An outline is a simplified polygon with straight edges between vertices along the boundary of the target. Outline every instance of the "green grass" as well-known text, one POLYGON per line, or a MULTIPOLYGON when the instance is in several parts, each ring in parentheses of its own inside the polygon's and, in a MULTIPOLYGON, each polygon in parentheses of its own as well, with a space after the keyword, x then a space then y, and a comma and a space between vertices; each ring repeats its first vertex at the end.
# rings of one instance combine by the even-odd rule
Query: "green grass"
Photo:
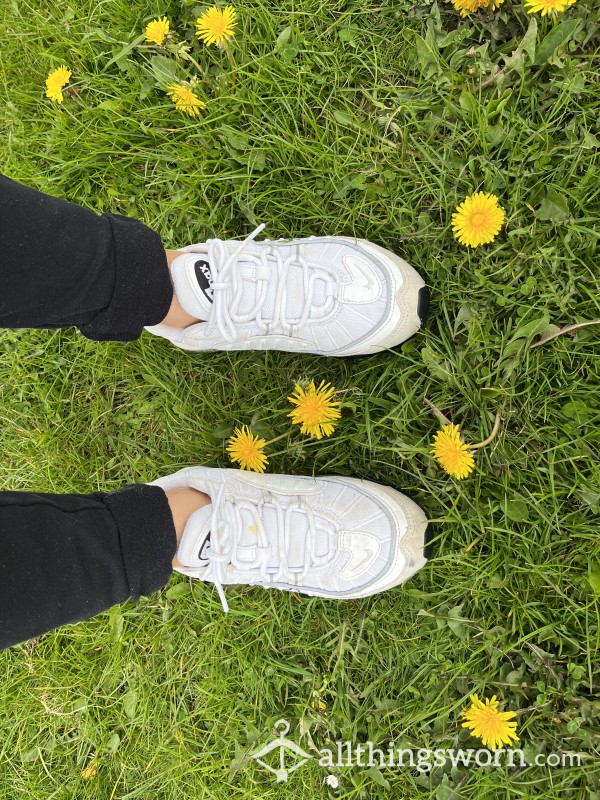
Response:
MULTIPOLYGON (((265 220, 269 237, 340 233, 362 236, 396 250, 423 272, 434 292, 427 328, 396 353, 343 361, 277 353, 188 355, 147 334, 132 344, 90 342, 74 331, 4 331, 0 336, 0 445, 3 489, 86 492, 146 481, 188 464, 228 465, 224 447, 233 425, 248 423, 269 439, 286 430, 287 396, 298 378, 329 379, 344 402, 343 418, 332 438, 318 443, 296 437, 273 446, 270 470, 302 474, 351 474, 391 484, 416 498, 436 524, 435 556, 406 586, 372 599, 344 604, 239 588, 227 592, 232 612, 223 616, 214 588, 174 577, 165 591, 1 653, 0 797, 171 800, 177 798, 309 798, 333 796, 314 762, 280 786, 258 766, 238 764, 243 752, 269 740, 274 721, 285 716, 303 747, 344 739, 418 747, 478 746, 459 725, 467 694, 496 695, 517 714, 522 747, 531 752, 582 752, 581 768, 471 769, 340 773, 342 798, 570 798, 598 800, 599 605, 587 572, 600 562, 598 528, 600 488, 599 328, 592 326, 531 351, 528 345, 544 327, 600 318, 598 267, 599 13, 594 0, 581 0, 564 16, 581 22, 557 51, 479 87, 518 48, 530 18, 510 0, 499 11, 461 20, 448 4, 353 0, 242 0, 232 52, 237 66, 234 81, 225 53, 190 41, 197 8, 188 1, 5 0, 0 11, 0 170, 18 180, 98 210, 137 216, 158 230, 169 248, 213 236, 240 237, 265 220), (166 96, 154 49, 137 48, 108 65, 156 14, 166 14, 202 68, 207 109, 197 121, 180 115, 166 96), (423 401, 424 394, 462 428, 469 442, 485 439, 500 408, 502 424, 494 442, 478 454, 475 473, 460 483, 446 477, 426 453, 438 424, 423 401), (450 214, 466 195, 478 189, 495 192, 507 214, 506 228, 494 243, 470 253, 451 237, 450 214), (46 74, 65 62, 78 90, 59 107, 42 98, 46 74), (85 782, 80 773, 93 760, 97 776, 85 782)), ((194 67, 171 55, 179 78, 194 75, 194 67)), ((537 52, 552 26, 538 17, 537 52)))

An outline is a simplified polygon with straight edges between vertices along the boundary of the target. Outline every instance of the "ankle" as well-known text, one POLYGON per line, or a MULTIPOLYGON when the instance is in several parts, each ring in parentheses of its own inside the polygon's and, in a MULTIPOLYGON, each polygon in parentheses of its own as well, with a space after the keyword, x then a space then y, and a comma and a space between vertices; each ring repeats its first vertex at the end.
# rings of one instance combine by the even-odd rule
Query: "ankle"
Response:
MULTIPOLYGON (((173 327, 184 328, 200 321, 199 319, 188 314, 180 305, 175 293, 173 291, 173 299, 167 315, 160 323, 173 327)), ((183 251, 174 250, 165 250, 169 272, 172 263, 183 251)))
MULTIPOLYGON (((182 487, 166 491, 166 495, 173 518, 176 534, 178 547, 189 517, 197 510, 211 503, 210 497, 204 493, 188 487, 182 487)), ((181 566, 176 557, 173 558, 173 568, 181 566)))

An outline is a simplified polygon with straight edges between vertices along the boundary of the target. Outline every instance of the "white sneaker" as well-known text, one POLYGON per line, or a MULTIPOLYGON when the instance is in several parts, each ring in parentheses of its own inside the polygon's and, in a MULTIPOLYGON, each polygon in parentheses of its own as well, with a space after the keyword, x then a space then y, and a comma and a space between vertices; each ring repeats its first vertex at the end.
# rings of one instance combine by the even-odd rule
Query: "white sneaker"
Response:
POLYGON ((396 346, 414 334, 424 320, 428 304, 428 291, 420 275, 399 256, 367 241, 343 237, 315 237, 285 241, 253 241, 265 225, 260 225, 244 242, 215 239, 189 246, 171 263, 171 273, 178 302, 187 313, 205 321, 181 329, 160 324, 146 329, 167 339, 183 349, 193 351, 222 350, 279 350, 331 356, 345 356, 371 354, 396 346))
POLYGON ((245 584, 298 592, 307 595, 341 599, 362 598, 387 590, 403 582, 426 563, 425 542, 428 525, 424 512, 412 500, 391 488, 363 480, 344 477, 304 477, 246 472, 240 470, 190 467, 153 482, 165 490, 188 486, 209 494, 212 503, 191 514, 177 551, 182 573, 215 584, 226 612, 228 607, 223 590, 225 584, 245 584))

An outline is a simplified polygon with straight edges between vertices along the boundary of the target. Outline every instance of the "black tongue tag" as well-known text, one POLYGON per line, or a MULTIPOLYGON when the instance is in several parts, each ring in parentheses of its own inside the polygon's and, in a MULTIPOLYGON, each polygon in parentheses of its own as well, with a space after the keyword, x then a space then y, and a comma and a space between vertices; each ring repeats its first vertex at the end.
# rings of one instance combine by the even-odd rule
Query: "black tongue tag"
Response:
POLYGON ((213 294, 212 285, 213 281, 209 263, 203 260, 197 260, 194 265, 196 278, 199 285, 203 293, 209 302, 213 303, 213 294))
POLYGON ((206 552, 208 546, 210 542, 210 530, 207 536, 201 546, 198 555, 198 560, 208 560, 208 556, 206 552))

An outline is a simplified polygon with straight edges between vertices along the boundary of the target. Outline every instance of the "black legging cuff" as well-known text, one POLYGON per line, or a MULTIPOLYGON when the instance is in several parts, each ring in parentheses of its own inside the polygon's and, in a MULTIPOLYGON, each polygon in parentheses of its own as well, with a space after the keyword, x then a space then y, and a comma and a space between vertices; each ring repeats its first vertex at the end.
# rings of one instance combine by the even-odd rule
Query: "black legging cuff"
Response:
POLYGON ((129 595, 136 601, 140 595, 148 595, 163 587, 172 573, 172 560, 176 550, 176 538, 173 520, 164 490, 157 486, 141 485, 130 485, 104 496, 104 502, 112 513, 119 528, 121 551, 129 588, 129 595))
POLYGON ((109 213, 98 215, 83 207, 43 193, 0 175, 0 326, 14 328, 49 328, 77 326, 88 339, 132 341, 141 334, 143 327, 157 324, 165 318, 174 296, 165 250, 158 234, 136 219, 109 213))
POLYGON ((160 236, 138 220, 109 213, 101 216, 110 223, 114 248, 115 281, 112 299, 109 305, 95 316, 91 322, 80 326, 81 332, 88 338, 101 341, 108 340, 130 341, 138 338, 145 326, 159 324, 165 317, 172 302, 173 292, 165 251, 160 236))
POLYGON ((152 593, 166 583, 172 571, 172 560, 176 550, 176 533, 166 494, 159 486, 133 485, 108 494, 66 495, 20 492, 0 492, 0 650, 39 635, 59 626, 88 619, 129 598, 152 593))

